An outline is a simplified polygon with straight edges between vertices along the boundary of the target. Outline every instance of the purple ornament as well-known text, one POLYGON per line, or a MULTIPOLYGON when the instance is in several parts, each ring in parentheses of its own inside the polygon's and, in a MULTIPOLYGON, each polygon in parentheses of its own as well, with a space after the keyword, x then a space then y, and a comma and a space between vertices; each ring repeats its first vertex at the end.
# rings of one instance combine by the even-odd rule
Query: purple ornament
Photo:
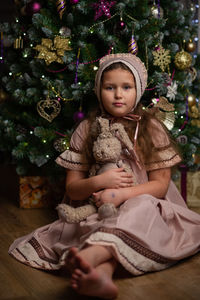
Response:
POLYGON ((96 11, 95 10, 95 15, 94 20, 96 20, 103 15, 104 15, 109 18, 111 17, 110 10, 110 8, 117 2, 115 1, 109 1, 111 2, 104 0, 99 0, 99 2, 95 2, 97 3, 92 4, 92 6, 96 11))
POLYGON ((70 0, 71 4, 74 5, 72 4, 76 4, 80 1, 78 0, 70 0))
POLYGON ((32 1, 28 3, 27 4, 25 8, 25 11, 27 15, 32 15, 39 12, 41 8, 41 4, 39 2, 35 1, 32 1))
POLYGON ((74 121, 76 122, 80 122, 85 116, 85 114, 81 111, 77 111, 79 112, 75 112, 73 116, 74 121))

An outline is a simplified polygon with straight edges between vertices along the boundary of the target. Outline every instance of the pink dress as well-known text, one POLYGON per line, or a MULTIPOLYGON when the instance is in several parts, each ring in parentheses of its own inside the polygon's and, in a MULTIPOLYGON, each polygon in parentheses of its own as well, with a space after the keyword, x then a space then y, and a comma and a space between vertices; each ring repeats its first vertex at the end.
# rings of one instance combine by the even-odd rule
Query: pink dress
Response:
MULTIPOLYGON (((165 199, 158 199, 150 195, 145 194, 129 199, 119 207, 117 215, 113 217, 99 220, 96 212, 79 223, 68 223, 59 219, 52 223, 37 229, 33 232, 14 241, 9 250, 9 253, 18 260, 35 268, 49 270, 58 270, 63 266, 67 254, 70 247, 75 246, 80 249, 86 245, 102 245, 108 247, 117 261, 127 270, 134 275, 140 275, 148 272, 162 270, 176 263, 181 260, 198 252, 200 248, 200 215, 188 209, 183 199, 171 180, 165 199)), ((146 171, 158 169, 172 166, 180 162, 180 158, 172 146, 170 145, 168 137, 160 124, 156 121, 152 121, 153 128, 151 132, 156 153, 154 161, 147 162, 146 169, 139 169, 134 161, 129 161, 137 180, 138 184, 146 182, 148 179, 146 171)), ((76 130, 71 139, 71 148, 62 153, 56 160, 57 163, 68 169, 75 170, 86 171, 90 168, 82 154, 83 144, 88 131, 88 121, 83 121, 76 130)))

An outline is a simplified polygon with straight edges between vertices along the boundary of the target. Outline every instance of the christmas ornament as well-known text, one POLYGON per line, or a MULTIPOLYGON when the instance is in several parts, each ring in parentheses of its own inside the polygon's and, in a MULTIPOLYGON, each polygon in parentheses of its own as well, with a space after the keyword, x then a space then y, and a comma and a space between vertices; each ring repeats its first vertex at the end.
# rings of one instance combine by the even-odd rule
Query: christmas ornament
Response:
POLYGON ((191 75, 191 80, 194 81, 196 79, 197 75, 197 71, 194 67, 190 67, 188 70, 188 73, 192 74, 191 75))
POLYGON ((0 89, 0 103, 4 102, 8 97, 8 96, 3 89, 0 89))
POLYGON ((177 86, 178 88, 176 81, 175 81, 170 84, 172 85, 168 85, 167 88, 168 91, 166 97, 167 97, 171 100, 175 100, 175 97, 177 93, 177 86))
POLYGON ((194 52, 196 48, 196 44, 191 40, 186 44, 186 50, 189 52, 194 52))
POLYGON ((35 1, 30 1, 32 2, 28 2, 25 7, 24 10, 25 14, 26 14, 30 16, 34 14, 39 12, 41 8, 41 4, 39 2, 35 1))
POLYGON ((191 106, 196 105, 196 99, 195 95, 191 94, 190 93, 187 97, 188 105, 191 106))
POLYGON ((22 50, 23 46, 23 39, 20 35, 18 39, 17 37, 16 40, 14 42, 14 48, 16 49, 20 49, 21 48, 22 50))
POLYGON ((122 16, 120 16, 120 20, 116 27, 117 29, 117 30, 121 31, 125 29, 126 25, 123 20, 122 16))
POLYGON ((76 4, 80 1, 78 0, 70 0, 70 2, 73 6, 73 4, 76 4))
POLYGON ((110 1, 102 0, 98 0, 100 1, 93 4, 92 3, 92 7, 96 10, 94 20, 96 20, 102 16, 103 15, 104 15, 109 18, 111 17, 110 10, 110 8, 117 2, 115 1, 110 1))
POLYGON ((157 111, 155 115, 170 131, 173 127, 175 122, 174 105, 168 102, 167 98, 166 98, 162 96, 158 99, 152 99, 152 103, 153 102, 155 107, 158 108, 158 113, 157 111))
POLYGON ((3 54, 4 50, 3 36, 3 32, 1 32, 0 37, 1 35, 0 46, 0 63, 3 63, 4 62, 4 58, 3 60, 4 56, 4 52, 3 54))
POLYGON ((151 14, 154 18, 158 19, 159 18, 163 18, 163 11, 162 7, 159 6, 161 5, 156 5, 154 4, 151 8, 151 14))
POLYGON ((66 10, 66 1, 64 0, 58 0, 56 1, 57 9, 58 14, 59 12, 60 19, 62 19, 64 11, 66 10))
POLYGON ((134 55, 137 55, 138 51, 138 47, 134 37, 134 36, 133 34, 129 42, 128 47, 128 52, 134 55))
POLYGON ((194 163, 196 164, 200 164, 200 155, 198 154, 194 154, 194 163))
POLYGON ((192 62, 192 56, 187 52, 183 50, 179 51, 181 52, 176 53, 174 62, 176 67, 180 70, 184 70, 190 67, 192 62))
POLYGON ((196 127, 200 128, 200 120, 196 119, 193 119, 191 122, 192 127, 193 126, 197 126, 196 127))
POLYGON ((80 122, 83 118, 84 120, 85 115, 82 111, 81 107, 79 110, 79 111, 74 113, 73 118, 75 122, 80 122))
POLYGON ((68 37, 71 36, 71 29, 65 26, 64 26, 60 28, 59 33, 60 35, 64 37, 68 37))
POLYGON ((40 116, 44 118, 50 122, 52 122, 55 117, 57 117, 61 110, 61 106, 59 101, 54 99, 53 100, 49 98, 49 95, 46 100, 42 100, 38 102, 37 106, 37 110, 40 115, 40 116))
POLYGON ((40 52, 39 53, 38 56, 35 58, 44 59, 47 65, 48 65, 54 61, 62 64, 63 62, 62 56, 63 57, 64 56, 64 52, 72 50, 70 46, 69 45, 69 39, 67 38, 63 38, 59 36, 56 36, 53 41, 50 39, 44 39, 43 37, 41 45, 36 45, 35 49, 40 52))
POLYGON ((193 2, 192 4, 191 2, 190 7, 191 12, 195 12, 196 10, 195 4, 193 2))
POLYGON ((177 139, 176 139, 178 143, 182 144, 183 145, 187 144, 188 141, 187 136, 183 135, 179 135, 181 136, 177 137, 177 139))
POLYGON ((158 46, 155 51, 152 52, 152 53, 154 57, 154 63, 152 63, 156 66, 159 66, 162 71, 163 73, 167 67, 168 69, 168 73, 169 71, 169 65, 171 61, 171 56, 169 55, 170 51, 169 50, 165 50, 162 46, 158 46))
POLYGON ((63 152, 68 149, 69 149, 70 143, 69 145, 69 140, 65 138, 60 138, 56 140, 55 140, 53 145, 54 145, 55 150, 57 150, 59 152, 63 152))
POLYGON ((200 113, 196 105, 192 105, 190 108, 189 112, 189 116, 192 118, 196 119, 200 118, 200 113))

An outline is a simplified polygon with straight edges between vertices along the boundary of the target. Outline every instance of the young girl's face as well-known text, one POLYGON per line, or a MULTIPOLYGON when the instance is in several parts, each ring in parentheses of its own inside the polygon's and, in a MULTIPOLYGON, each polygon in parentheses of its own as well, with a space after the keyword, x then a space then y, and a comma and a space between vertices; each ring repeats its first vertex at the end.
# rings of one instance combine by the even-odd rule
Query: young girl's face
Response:
POLYGON ((136 88, 135 81, 134 77, 131 72, 119 68, 117 69, 111 70, 104 73, 101 88, 101 100, 104 108, 107 112, 115 117, 122 117, 126 115, 131 112, 135 105, 136 99, 136 88))

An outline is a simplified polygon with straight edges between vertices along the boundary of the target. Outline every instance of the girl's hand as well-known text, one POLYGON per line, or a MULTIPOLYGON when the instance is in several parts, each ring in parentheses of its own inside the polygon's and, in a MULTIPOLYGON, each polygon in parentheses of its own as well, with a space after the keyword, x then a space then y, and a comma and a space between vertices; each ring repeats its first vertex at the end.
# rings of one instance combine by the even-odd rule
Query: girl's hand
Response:
POLYGON ((103 182, 103 187, 104 189, 111 188, 109 189, 114 188, 114 189, 119 188, 129 187, 132 186, 133 182, 133 179, 132 174, 128 173, 123 170, 123 168, 117 168, 115 169, 111 169, 101 174, 103 182))
POLYGON ((117 208, 121 203, 122 198, 121 195, 121 190, 119 189, 105 189, 107 190, 100 191, 92 194, 93 201, 97 207, 99 207, 104 204, 107 203, 113 203, 117 208))

